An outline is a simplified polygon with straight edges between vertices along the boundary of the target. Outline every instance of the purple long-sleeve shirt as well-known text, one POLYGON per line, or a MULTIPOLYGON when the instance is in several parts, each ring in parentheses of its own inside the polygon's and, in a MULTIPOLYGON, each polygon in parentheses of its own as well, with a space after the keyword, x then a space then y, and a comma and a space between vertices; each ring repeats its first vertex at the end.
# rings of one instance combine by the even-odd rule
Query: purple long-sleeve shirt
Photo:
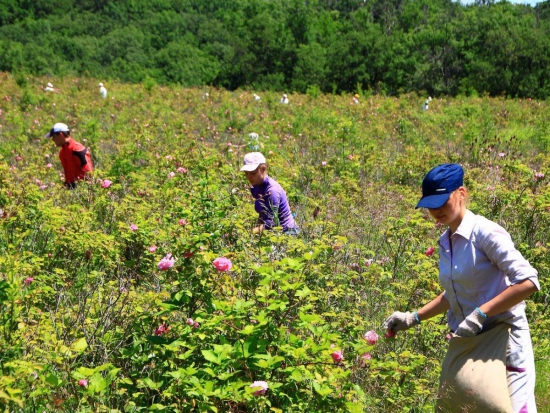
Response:
POLYGON ((266 175, 265 180, 259 185, 252 186, 250 189, 251 193, 255 200, 255 209, 259 215, 259 219, 264 225, 267 230, 277 226, 281 226, 285 232, 290 229, 297 228, 290 209, 286 193, 280 185, 273 179, 266 175))

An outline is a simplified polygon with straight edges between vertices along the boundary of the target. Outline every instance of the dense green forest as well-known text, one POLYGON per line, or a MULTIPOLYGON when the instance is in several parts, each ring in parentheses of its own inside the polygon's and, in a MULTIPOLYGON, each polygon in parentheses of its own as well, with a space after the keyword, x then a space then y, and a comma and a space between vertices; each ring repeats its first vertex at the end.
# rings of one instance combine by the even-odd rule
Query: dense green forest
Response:
POLYGON ((485 94, 544 99, 550 96, 549 70, 550 64, 550 1, 533 6, 483 0, 467 6, 450 0, 119 0, 0 0, 0 70, 22 75, 85 76, 129 82, 154 82, 187 86, 210 85, 229 89, 252 88, 257 90, 316 91, 337 93, 363 91, 393 95, 410 91, 425 91, 431 95, 485 94))

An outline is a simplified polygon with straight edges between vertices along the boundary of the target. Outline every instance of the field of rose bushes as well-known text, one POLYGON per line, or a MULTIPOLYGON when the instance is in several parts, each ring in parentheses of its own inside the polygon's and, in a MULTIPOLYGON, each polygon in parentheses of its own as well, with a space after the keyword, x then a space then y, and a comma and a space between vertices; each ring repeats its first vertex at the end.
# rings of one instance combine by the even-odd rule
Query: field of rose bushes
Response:
POLYGON ((313 87, 306 96, 289 93, 290 105, 281 105, 278 94, 257 92, 263 99, 255 102, 252 91, 160 87, 150 81, 138 86, 106 82, 109 98, 100 99, 96 79, 53 79, 59 93, 44 94, 40 86, 49 80, 0 74, 0 368, 0 405, 5 412, 191 412, 432 412, 448 330, 442 316, 394 338, 386 338, 381 323, 394 310, 414 310, 441 292, 437 278, 437 240, 441 231, 423 210, 414 210, 423 174, 438 163, 459 162, 465 167, 471 209, 502 224, 512 235, 519 249, 537 268, 544 289, 527 302, 538 368, 537 394, 540 412, 550 412, 548 398, 550 377, 549 298, 550 196, 549 183, 550 109, 546 101, 480 97, 434 98, 428 111, 422 111, 423 93, 389 97, 362 92, 359 105, 350 104, 351 96, 320 95, 313 87), (283 236, 280 231, 251 234, 256 218, 245 178, 238 170, 251 133, 257 133, 272 175, 285 187, 301 230, 300 237, 283 236), (93 177, 73 191, 63 189, 61 166, 53 143, 42 137, 56 121, 69 124, 74 138, 90 147, 95 166, 93 177))

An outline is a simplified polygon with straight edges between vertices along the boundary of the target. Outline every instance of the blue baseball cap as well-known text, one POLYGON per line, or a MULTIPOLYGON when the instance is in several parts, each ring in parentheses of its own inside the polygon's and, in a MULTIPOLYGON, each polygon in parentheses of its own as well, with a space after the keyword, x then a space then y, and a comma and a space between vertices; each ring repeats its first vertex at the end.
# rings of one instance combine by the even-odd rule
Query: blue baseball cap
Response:
POLYGON ((449 198, 451 193, 463 185, 464 170, 459 164, 441 164, 430 170, 424 178, 422 185, 422 197, 415 208, 423 208, 436 209, 441 207, 446 203, 449 198))

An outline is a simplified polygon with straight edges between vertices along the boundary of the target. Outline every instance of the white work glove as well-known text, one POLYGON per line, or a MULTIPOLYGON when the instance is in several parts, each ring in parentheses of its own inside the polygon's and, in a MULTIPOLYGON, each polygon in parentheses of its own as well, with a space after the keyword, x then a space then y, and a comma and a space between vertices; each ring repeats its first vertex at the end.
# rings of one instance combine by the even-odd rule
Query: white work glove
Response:
POLYGON ((400 331, 406 330, 420 323, 418 316, 414 313, 408 312, 395 312, 385 320, 383 327, 396 333, 400 331))
POLYGON ((486 315, 478 308, 477 308, 462 321, 455 332, 456 335, 460 337, 471 337, 475 336, 482 330, 484 321, 487 319, 487 315, 486 315))

